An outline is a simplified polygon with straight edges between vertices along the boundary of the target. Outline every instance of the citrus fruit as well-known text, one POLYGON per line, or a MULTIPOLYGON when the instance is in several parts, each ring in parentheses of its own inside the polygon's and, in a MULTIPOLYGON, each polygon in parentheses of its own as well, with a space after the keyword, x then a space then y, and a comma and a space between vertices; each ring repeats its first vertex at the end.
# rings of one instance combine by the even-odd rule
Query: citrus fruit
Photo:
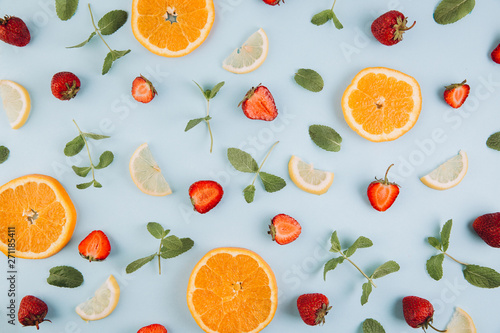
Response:
POLYGON ((28 91, 22 86, 15 82, 7 80, 0 80, 0 99, 2 100, 3 106, 8 118, 10 125, 13 129, 18 129, 24 125, 29 116, 31 108, 31 103, 28 91))
POLYGON ((153 53, 161 56, 170 57, 179 57, 189 54, 203 43, 207 37, 213 25, 215 13, 213 0, 133 0, 132 5, 132 30, 135 37, 144 47, 153 53))
POLYGON ((301 160, 300 158, 293 155, 289 161, 288 168, 290 177, 297 187, 306 192, 319 195, 326 193, 332 184, 334 177, 333 172, 330 172, 314 169, 313 164, 308 164, 301 160))
POLYGON ((120 288, 116 280, 113 275, 110 275, 106 281, 96 290, 94 296, 86 301, 78 305, 75 310, 78 315, 85 321, 90 321, 102 319, 111 314, 116 307, 120 296, 120 288))
POLYGON ((61 184, 52 177, 34 174, 21 177, 13 180, 0 187, 0 250, 4 253, 13 255, 19 258, 40 259, 51 256, 58 252, 67 244, 71 237, 75 227, 77 216, 75 208, 69 196, 61 184), (15 241, 15 253, 8 247, 13 237, 15 241))
POLYGON ((445 190, 453 187, 459 184, 465 176, 467 172, 468 166, 468 159, 466 154, 464 151, 460 150, 458 154, 445 162, 425 176, 420 179, 425 185, 433 189, 440 190, 445 190))
POLYGON ((254 333, 260 331, 270 323, 275 313, 277 306, 277 286, 274 274, 266 262, 257 254, 249 250, 241 248, 218 248, 208 252, 195 266, 190 276, 187 291, 187 302, 190 312, 197 323, 204 331, 209 333, 228 332, 254 333))
POLYGON ((140 190, 145 193, 154 196, 165 196, 171 194, 172 192, 169 185, 165 179, 146 142, 137 148, 130 160, 129 167, 130 173, 133 181, 140 190))
POLYGON ((463 309, 457 307, 447 327, 446 332, 449 333, 476 333, 476 329, 472 319, 463 309))
POLYGON ((247 39, 242 46, 234 50, 223 62, 223 68, 232 73, 241 74, 252 72, 262 65, 267 57, 269 46, 268 38, 264 30, 261 28, 247 39))
POLYGON ((365 68, 356 75, 343 94, 341 103, 345 120, 350 127, 361 136, 371 141, 378 142, 395 140, 407 132, 415 125, 421 110, 421 92, 419 84, 414 78, 403 73, 389 68, 378 67, 376 68, 365 68))

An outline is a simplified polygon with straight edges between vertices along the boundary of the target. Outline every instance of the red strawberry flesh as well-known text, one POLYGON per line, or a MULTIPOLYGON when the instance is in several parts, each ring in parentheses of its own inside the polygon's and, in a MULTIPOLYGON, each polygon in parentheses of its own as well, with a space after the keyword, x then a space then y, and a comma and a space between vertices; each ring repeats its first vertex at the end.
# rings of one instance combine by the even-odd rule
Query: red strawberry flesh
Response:
POLYGON ((394 165, 390 165, 386 172, 384 180, 377 179, 368 186, 367 193, 368 198, 373 208, 379 211, 385 211, 392 206, 396 199, 399 194, 399 186, 395 183, 389 182, 387 175, 390 169, 394 165))
POLYGON ((454 108, 458 108, 462 106, 466 100, 469 94, 470 90, 470 86, 467 84, 465 79, 462 83, 452 84, 445 87, 444 98, 447 104, 448 104, 454 108))
POLYGON ((81 241, 78 247, 79 252, 82 257, 90 261, 101 261, 107 258, 110 252, 111 248, 110 243, 105 233, 100 230, 95 230, 90 233, 86 238, 81 241))
POLYGON ((189 189, 189 194, 192 203, 195 210, 202 214, 206 213, 212 209, 219 203, 222 198, 223 194, 223 189, 217 182, 208 180, 199 181, 191 185, 189 189))
POLYGON ((167 329, 162 325, 158 324, 152 324, 139 329, 137 333, 167 333, 167 329))
POLYGON ((496 63, 500 64, 500 44, 492 51, 491 56, 492 60, 496 63))
POLYGON ((277 242, 278 244, 283 245, 287 244, 292 242, 298 238, 301 232, 301 227, 299 223, 293 218, 285 214, 278 214, 272 219, 272 223, 269 227, 270 229, 268 233, 272 235, 272 240, 277 242))
POLYGON ((240 104, 242 107, 244 113, 248 118, 258 120, 272 121, 277 117, 278 113, 274 99, 271 93, 267 87, 260 85, 255 88, 250 89, 243 100, 240 104))
POLYGON ((135 78, 132 85, 132 94, 133 98, 139 102, 144 103, 148 103, 157 95, 157 91, 151 82, 143 76, 141 75, 135 78))

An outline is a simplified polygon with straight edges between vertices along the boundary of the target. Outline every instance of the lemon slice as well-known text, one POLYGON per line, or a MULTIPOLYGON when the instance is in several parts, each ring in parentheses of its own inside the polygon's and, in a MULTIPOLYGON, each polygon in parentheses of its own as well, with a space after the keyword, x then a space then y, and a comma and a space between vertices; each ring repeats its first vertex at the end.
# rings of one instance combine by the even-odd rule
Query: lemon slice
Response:
POLYGON ((295 184, 301 189, 309 193, 320 195, 326 193, 332 184, 335 175, 331 172, 314 169, 312 164, 308 164, 304 162, 299 158, 295 156, 292 156, 289 162, 288 167, 290 177, 295 184))
POLYGON ((446 333, 476 333, 476 329, 472 319, 463 309, 457 307, 447 327, 446 333))
POLYGON ((117 305, 120 295, 120 289, 118 284, 113 275, 110 275, 108 279, 96 291, 94 297, 80 304, 75 308, 76 312, 83 320, 88 321, 98 320, 106 317, 113 312, 117 305))
POLYGON ((468 166, 468 159, 466 153, 460 149, 459 154, 451 158, 434 170, 420 179, 425 185, 433 189, 440 190, 444 190, 449 189, 459 184, 465 176, 467 172, 468 166))
POLYGON ((137 148, 130 160, 129 168, 132 179, 138 188, 144 193, 154 196, 165 196, 172 193, 171 189, 164 177, 146 142, 137 148))
POLYGON ((24 125, 29 116, 31 108, 31 103, 29 93, 24 87, 17 83, 9 80, 0 80, 0 99, 1 99, 11 127, 14 129, 18 129, 24 125))
POLYGON ((268 38, 264 30, 261 28, 249 37, 242 46, 234 50, 223 62, 223 68, 230 72, 238 74, 243 74, 251 72, 255 70, 263 64, 267 56, 269 45, 268 38))

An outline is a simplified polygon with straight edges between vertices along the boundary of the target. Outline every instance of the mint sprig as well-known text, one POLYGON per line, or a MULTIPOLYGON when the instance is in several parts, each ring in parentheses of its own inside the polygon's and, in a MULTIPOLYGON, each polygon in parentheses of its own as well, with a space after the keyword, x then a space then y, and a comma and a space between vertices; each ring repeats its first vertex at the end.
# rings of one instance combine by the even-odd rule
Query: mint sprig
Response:
POLYGON ((91 20, 94 30, 86 40, 79 44, 66 48, 77 48, 82 47, 88 43, 97 34, 109 50, 109 51, 105 58, 102 70, 102 75, 107 74, 115 61, 129 53, 132 50, 126 50, 120 51, 111 49, 104 39, 102 35, 111 35, 123 26, 126 22, 128 18, 128 12, 121 10, 113 10, 104 15, 98 22, 96 27, 90 4, 88 4, 91 20))
POLYGON ((161 275, 161 258, 167 259, 176 257, 186 252, 192 248, 195 243, 189 238, 179 238, 173 235, 168 236, 171 230, 165 230, 159 223, 153 222, 147 223, 147 229, 153 237, 160 240, 159 250, 157 252, 145 257, 135 260, 126 267, 126 273, 129 274, 134 272, 157 257, 158 259, 159 274, 161 275))
POLYGON ((62 21, 66 21, 70 19, 75 13, 78 7, 79 0, 55 0, 55 6, 57 15, 62 21))
POLYGON ((72 166, 73 171, 79 176, 84 178, 92 171, 92 181, 76 185, 77 189, 85 189, 93 185, 96 188, 101 188, 102 186, 95 178, 95 169, 103 169, 110 165, 114 159, 114 154, 110 151, 106 151, 100 155, 98 165, 94 165, 87 140, 87 139, 100 140, 108 138, 110 137, 108 136, 91 133, 82 132, 77 124, 75 120, 72 120, 78 129, 79 135, 65 145, 64 154, 69 157, 79 154, 85 146, 86 148, 91 166, 85 167, 72 166))
POLYGON ((426 268, 429 275, 436 281, 440 280, 443 276, 443 263, 445 256, 451 259, 457 263, 463 266, 463 274, 465 279, 472 285, 482 288, 495 288, 500 287, 500 273, 490 268, 465 263, 456 259, 447 253, 453 223, 451 219, 446 222, 441 231, 440 235, 440 239, 433 237, 428 237, 428 243, 433 247, 440 251, 441 253, 433 256, 426 262, 426 268))
POLYGON ((210 121, 213 118, 209 116, 209 112, 210 100, 214 98, 222 87, 224 86, 225 82, 223 81, 215 85, 212 89, 208 89, 204 90, 197 82, 193 81, 198 87, 202 93, 207 102, 206 112, 206 116, 202 118, 198 118, 192 119, 188 122, 184 131, 186 132, 193 128, 202 122, 205 121, 207 125, 209 131, 211 143, 210 146, 210 153, 212 153, 213 147, 213 135, 211 130, 210 121))
POLYGON ((255 173, 255 176, 251 184, 246 187, 243 191, 244 197, 247 203, 253 202, 256 190, 255 183, 257 177, 260 177, 265 190, 270 193, 279 191, 286 186, 285 180, 280 177, 261 171, 262 168, 275 146, 280 142, 278 141, 271 147, 260 166, 257 163, 251 155, 237 148, 229 148, 227 151, 227 156, 229 161, 236 170, 246 173, 255 173))
POLYGON ((318 13, 312 17, 311 22, 312 23, 318 26, 323 25, 332 20, 335 26, 339 30, 343 28, 343 26, 337 17, 333 10, 334 7, 336 3, 336 0, 335 0, 331 8, 332 9, 327 9, 318 13))
POLYGON ((331 238, 331 247, 330 251, 341 255, 326 262, 324 268, 323 274, 326 281, 326 274, 330 271, 334 270, 337 266, 345 261, 347 261, 353 265, 368 281, 362 285, 362 289, 361 304, 363 305, 367 303, 373 287, 377 287, 373 280, 380 278, 392 273, 399 271, 400 267, 395 261, 388 261, 376 268, 373 273, 369 276, 357 265, 349 258, 359 249, 373 247, 373 242, 368 238, 361 236, 349 247, 344 252, 342 249, 341 244, 336 231, 333 231, 331 238))
POLYGON ((6 147, 4 146, 0 146, 0 164, 4 163, 8 158, 10 154, 10 150, 6 147))

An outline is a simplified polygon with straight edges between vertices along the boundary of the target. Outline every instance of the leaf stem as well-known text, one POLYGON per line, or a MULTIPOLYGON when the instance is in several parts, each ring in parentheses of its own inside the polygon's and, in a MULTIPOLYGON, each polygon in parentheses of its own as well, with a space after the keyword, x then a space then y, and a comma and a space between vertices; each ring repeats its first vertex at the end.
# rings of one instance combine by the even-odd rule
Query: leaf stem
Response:
POLYGON ((253 186, 255 182, 257 177, 261 170, 264 164, 268 158, 270 154, 274 148, 279 142, 280 141, 278 141, 274 143, 270 149, 259 167, 252 182, 252 184, 253 186))
POLYGON ((469 264, 462 262, 449 255, 448 253, 444 252, 443 253, 451 259, 460 264, 466 266, 470 265, 469 264))
POLYGON ((84 141, 88 154, 91 166, 93 181, 95 181, 95 172, 94 174, 95 167, 92 160, 90 152, 89 146, 86 139, 81 130, 74 119, 73 120, 73 121, 76 126, 78 130, 80 135, 84 141))
POLYGON ((211 129, 210 123, 208 119, 209 113, 209 109, 210 101, 211 100, 207 99, 207 119, 205 119, 209 131, 211 142, 210 149, 210 153, 212 153, 213 145, 213 135, 211 129))
MULTIPOLYGON (((161 250, 162 244, 160 240, 160 244, 158 254, 158 259, 159 271, 159 275, 161 275, 161 250)), ((163 238, 162 239, 163 241, 163 238)))
POLYGON ((334 0, 334 2, 331 8, 332 12, 335 5, 337 0, 334 0))
POLYGON ((343 252, 339 252, 342 256, 356 268, 375 288, 377 287, 371 278, 366 275, 358 266, 345 255, 344 254, 343 252))
POLYGON ((89 2, 88 6, 92 22, 93 28, 94 26, 95 31, 101 39, 111 52, 113 52, 113 51, 110 47, 106 42, 102 36, 99 29, 96 27, 92 12, 91 9, 90 4, 89 2))

